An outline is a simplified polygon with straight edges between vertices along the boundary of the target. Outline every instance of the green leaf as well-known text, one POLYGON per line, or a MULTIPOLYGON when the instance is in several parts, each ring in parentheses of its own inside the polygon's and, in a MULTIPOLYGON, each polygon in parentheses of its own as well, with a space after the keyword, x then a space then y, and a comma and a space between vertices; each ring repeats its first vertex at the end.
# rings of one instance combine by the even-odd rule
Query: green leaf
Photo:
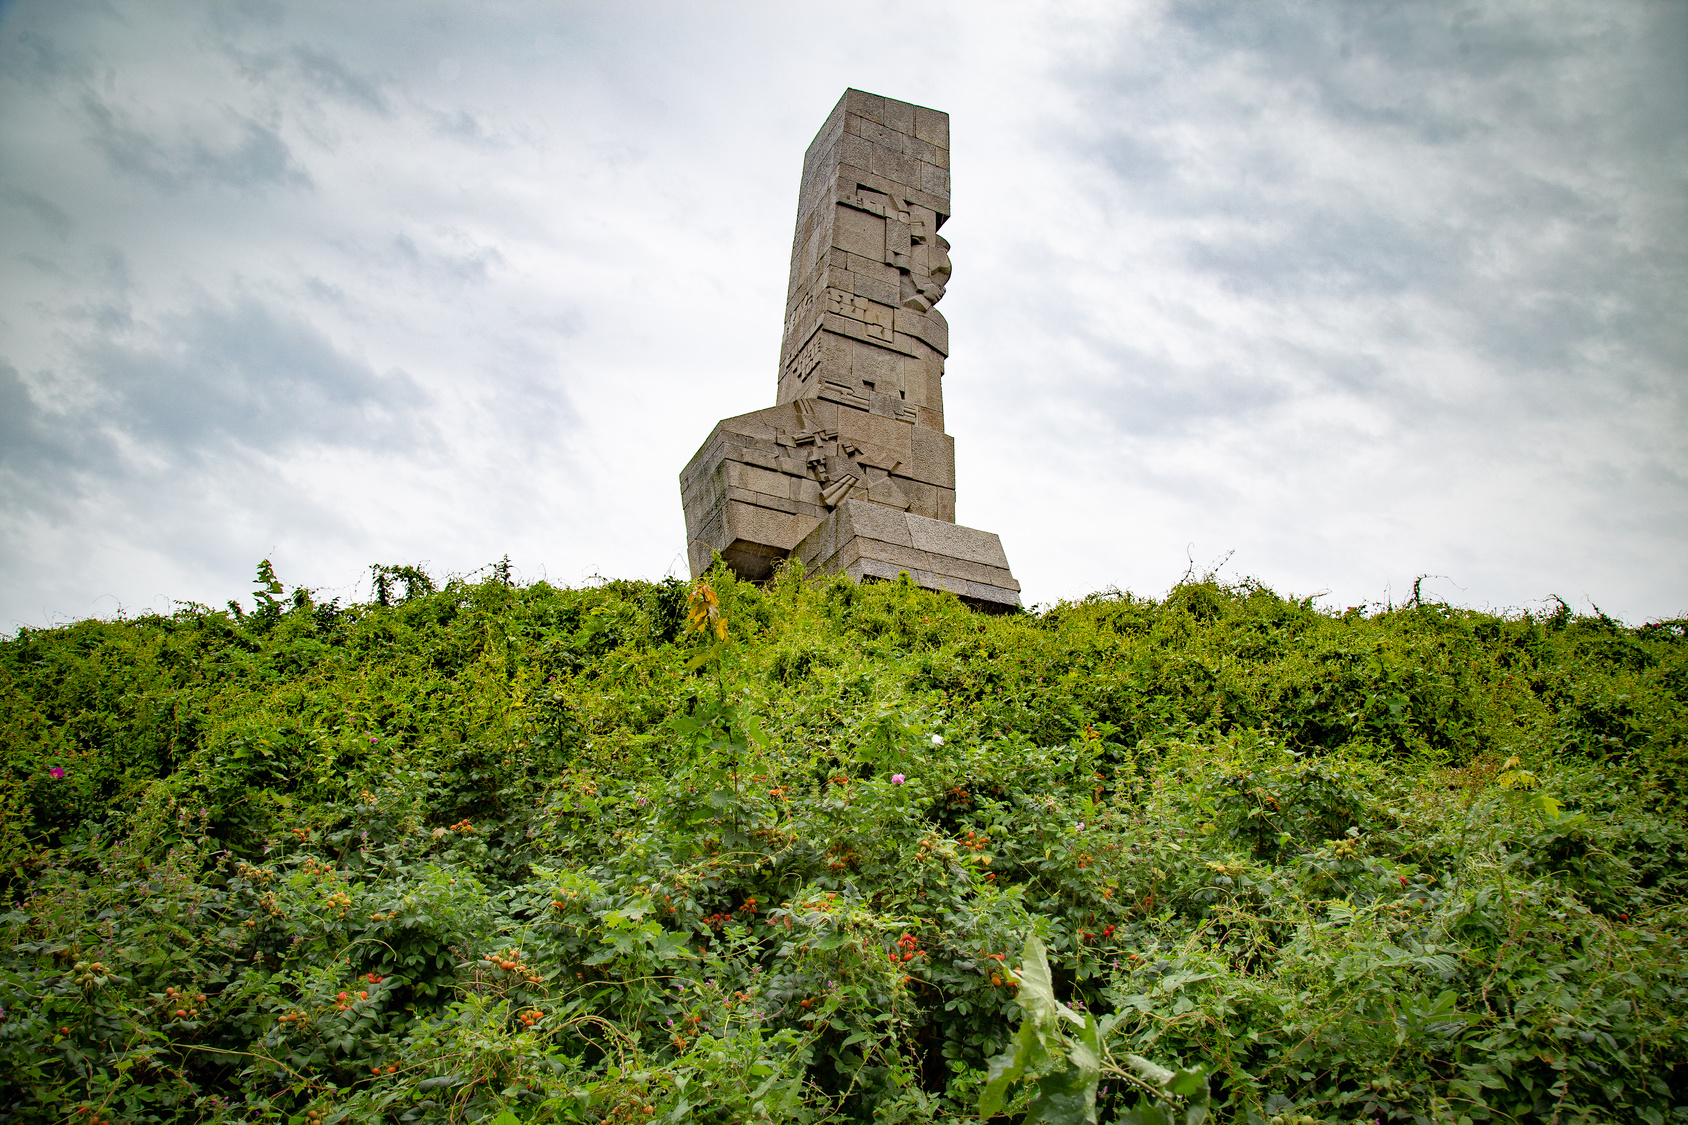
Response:
POLYGON ((1179 1070, 1163 1083, 1166 1089, 1177 1096, 1185 1098, 1195 1098, 1199 1092, 1205 1100, 1208 1089, 1205 1066, 1199 1064, 1193 1067, 1179 1070))
POLYGON ((1126 1060, 1129 1065, 1147 1080, 1157 1085, 1164 1086, 1176 1076, 1174 1072, 1138 1055, 1127 1055, 1126 1060))
POLYGON ((664 930, 653 939, 651 945, 652 951, 659 960, 696 959, 696 955, 687 946, 687 935, 681 932, 664 930))
POLYGON ((1076 1012, 1056 1000, 1045 947, 1036 934, 1027 937, 1022 956, 1022 966, 1017 975, 1020 990, 1016 1000, 1046 1032, 1053 1031, 1059 1020, 1063 1017, 1080 1026, 1085 1022, 1076 1012))
POLYGON ((1000 1112, 1010 1088, 1023 1078, 1027 1069, 1034 1069, 1048 1061, 1049 1057, 1035 1023, 1030 1019, 1023 1019, 1014 1039, 1007 1050, 991 1059, 988 1065, 987 1084, 981 1096, 979 1111, 981 1117, 988 1119, 1000 1112))
POLYGON ((1056 1016, 1056 1003, 1045 947, 1034 933, 1028 937, 1023 950, 1021 967, 1016 974, 1019 986, 1016 1001, 1034 1020, 1054 1022, 1056 1016))
POLYGON ((1065 1125, 1072 1123, 1097 1124, 1096 1091, 1100 1075, 1101 1051, 1098 1026, 1094 1016, 1087 1014, 1077 1041, 1069 1046, 1069 1067, 1061 1074, 1043 1079, 1039 1084, 1039 1092, 1032 1101, 1028 1121, 1044 1120, 1065 1125))
POLYGON ((1047 1122, 1051 1125, 1096 1125, 1097 1117, 1095 1104, 1096 1072, 1073 1065, 1061 1072, 1038 1080, 1038 1090, 1031 1102, 1024 1120, 1028 1124, 1035 1122, 1047 1122))
POLYGON ((1173 1125, 1170 1115, 1158 1105, 1149 1103, 1144 1098, 1135 1109, 1124 1114, 1118 1120, 1119 1125, 1173 1125))

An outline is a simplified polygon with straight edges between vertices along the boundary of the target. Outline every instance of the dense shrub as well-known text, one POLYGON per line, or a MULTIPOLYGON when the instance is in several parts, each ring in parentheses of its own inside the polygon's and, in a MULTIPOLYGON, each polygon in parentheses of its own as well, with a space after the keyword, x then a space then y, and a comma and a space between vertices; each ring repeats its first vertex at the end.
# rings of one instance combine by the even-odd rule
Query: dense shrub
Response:
POLYGON ((1038 613, 988 617, 913 585, 783 576, 765 589, 714 577, 725 641, 683 583, 614 582, 582 588, 431 579, 416 568, 376 567, 376 601, 347 607, 284 588, 265 563, 252 605, 25 630, 0 644, 0 871, 9 893, 0 961, 0 1121, 213 1121, 933 1121, 975 1116, 995 1058, 1001 1112, 1050 1120, 1128 1120, 1141 1092, 1220 1121, 1646 1121, 1688 1119, 1688 991, 1681 923, 1688 856, 1680 798, 1688 768, 1688 633, 1680 621, 1633 627, 1568 611, 1500 616, 1433 604, 1332 614, 1249 583, 1186 582, 1160 601, 1112 592, 1038 613))

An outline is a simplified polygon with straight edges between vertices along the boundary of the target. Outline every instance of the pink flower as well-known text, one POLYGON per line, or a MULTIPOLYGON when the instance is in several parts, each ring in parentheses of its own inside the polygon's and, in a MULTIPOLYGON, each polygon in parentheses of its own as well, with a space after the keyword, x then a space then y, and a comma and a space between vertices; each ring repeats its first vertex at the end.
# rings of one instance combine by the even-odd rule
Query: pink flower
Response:
POLYGON ((54 766, 48 772, 51 777, 55 779, 61 779, 66 776, 66 770, 62 767, 54 766))
POLYGON ((900 773, 897 773, 892 775, 890 780, 893 784, 900 785, 905 783, 906 779, 904 775, 900 773))

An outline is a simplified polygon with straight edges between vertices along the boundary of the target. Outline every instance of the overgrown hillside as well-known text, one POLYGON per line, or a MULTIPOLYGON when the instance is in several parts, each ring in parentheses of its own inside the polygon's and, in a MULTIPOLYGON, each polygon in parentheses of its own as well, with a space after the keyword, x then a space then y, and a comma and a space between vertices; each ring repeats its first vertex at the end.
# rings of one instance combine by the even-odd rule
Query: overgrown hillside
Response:
POLYGON ((1187 582, 1161 601, 1111 593, 1040 613, 991 618, 911 585, 782 579, 764 590, 716 576, 708 594, 676 582, 566 589, 491 579, 434 586, 419 570, 378 568, 378 604, 341 606, 286 592, 264 565, 254 609, 77 623, 0 641, 5 761, 0 850, 11 905, 0 921, 0 1122, 115 1122, 932 1121, 1000 1112, 1045 1121, 1407 1122, 1688 1120, 1683 789, 1688 780, 1688 638, 1682 621, 1635 628, 1576 614, 1497 616, 1429 604, 1334 615, 1252 585, 1187 582))

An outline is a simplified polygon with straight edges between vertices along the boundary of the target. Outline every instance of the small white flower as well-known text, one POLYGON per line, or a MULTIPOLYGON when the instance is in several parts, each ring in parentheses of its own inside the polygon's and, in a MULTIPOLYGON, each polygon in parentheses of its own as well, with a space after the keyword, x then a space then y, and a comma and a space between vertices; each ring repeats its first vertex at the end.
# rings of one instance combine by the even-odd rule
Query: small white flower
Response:
POLYGON ((931 741, 933 746, 940 746, 944 744, 944 740, 942 736, 937 734, 931 734, 931 741))

